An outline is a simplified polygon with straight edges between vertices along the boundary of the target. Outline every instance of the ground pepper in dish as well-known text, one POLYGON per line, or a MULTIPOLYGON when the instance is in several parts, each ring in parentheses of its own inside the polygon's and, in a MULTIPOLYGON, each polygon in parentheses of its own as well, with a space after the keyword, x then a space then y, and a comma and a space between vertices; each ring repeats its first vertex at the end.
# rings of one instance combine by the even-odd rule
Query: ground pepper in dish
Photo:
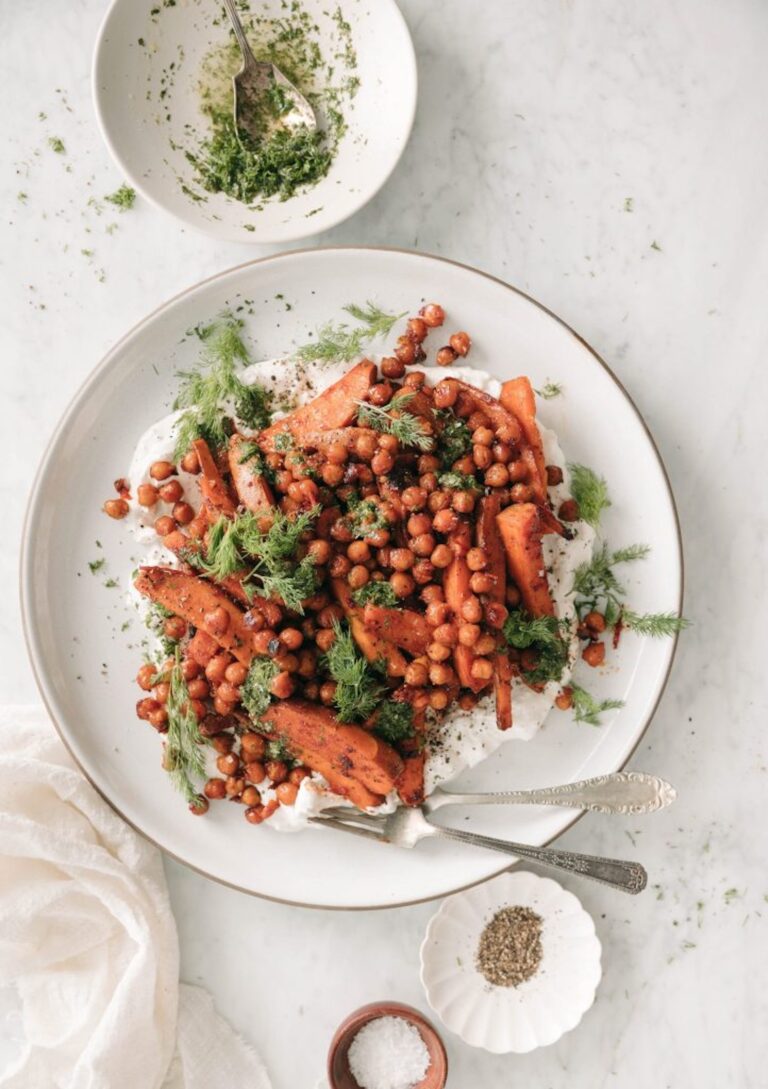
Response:
POLYGON ((481 934, 476 956, 476 966, 487 981, 497 986, 516 987, 532 977, 537 971, 541 963, 542 955, 541 935, 542 931, 542 918, 529 908, 517 905, 501 909, 496 913, 481 934))

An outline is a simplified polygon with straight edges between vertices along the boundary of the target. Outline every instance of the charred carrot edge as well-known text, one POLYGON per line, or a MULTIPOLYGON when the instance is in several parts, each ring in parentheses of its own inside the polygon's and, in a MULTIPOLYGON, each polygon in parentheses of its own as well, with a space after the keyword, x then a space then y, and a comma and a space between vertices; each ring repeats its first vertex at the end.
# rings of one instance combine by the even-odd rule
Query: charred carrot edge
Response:
POLYGON ((345 375, 308 404, 299 408, 261 433, 256 441, 264 452, 274 452, 276 436, 290 432, 300 444, 304 432, 325 431, 348 426, 356 417, 358 410, 358 401, 363 400, 374 380, 377 366, 369 360, 362 360, 345 375))
POLYGON ((430 641, 430 629, 425 617, 413 610, 390 608, 369 604, 364 607, 363 618, 365 628, 417 657, 425 654, 430 641))
POLYGON ((274 496, 268 482, 254 467, 254 461, 242 461, 243 441, 242 436, 235 434, 230 439, 228 451, 228 462, 234 488, 240 503, 248 510, 255 514, 274 506, 274 496))
POLYGON ((249 665, 253 656, 252 635, 245 622, 244 613, 223 590, 214 584, 198 577, 176 569, 161 567, 142 567, 134 583, 136 589, 145 596, 160 604, 210 636, 222 647, 231 652, 242 664, 249 665), (227 614, 227 626, 222 632, 213 627, 211 614, 220 609, 227 614))
POLYGON ((533 454, 539 485, 537 492, 537 498, 544 502, 547 492, 547 482, 546 467, 541 436, 536 418, 536 407, 534 391, 528 378, 522 376, 503 383, 500 396, 501 405, 514 415, 521 427, 527 443, 533 454))
POLYGON ((397 784, 398 796, 405 806, 416 807, 422 804, 425 796, 424 781, 425 754, 422 752, 405 757, 403 770, 397 784))
POLYGON ((356 780, 375 794, 385 794, 394 789, 403 769, 403 761, 393 747, 360 726, 338 723, 330 709, 305 700, 286 699, 271 705, 261 718, 276 736, 281 738, 292 753, 294 749, 311 751, 327 761, 334 772, 356 780))

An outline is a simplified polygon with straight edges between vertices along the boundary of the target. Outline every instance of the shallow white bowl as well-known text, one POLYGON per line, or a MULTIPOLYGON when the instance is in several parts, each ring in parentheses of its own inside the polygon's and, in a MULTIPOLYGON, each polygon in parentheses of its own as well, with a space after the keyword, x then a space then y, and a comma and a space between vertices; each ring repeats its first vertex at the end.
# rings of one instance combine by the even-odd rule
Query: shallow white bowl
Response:
MULTIPOLYGON (((284 202, 272 197, 260 211, 221 194, 206 193, 196 181, 196 175, 184 152, 208 133, 209 123, 201 109, 199 84, 204 60, 218 44, 227 45, 230 29, 216 0, 177 0, 173 6, 136 0, 113 0, 97 38, 92 75, 96 114, 108 148, 130 183, 154 204, 197 229, 223 240, 261 244, 294 240, 319 233, 346 219, 370 200, 390 176, 408 140, 414 117, 417 94, 416 60, 408 29, 394 0, 363 4, 358 0, 300 0, 319 28, 318 40, 325 56, 331 56, 336 29, 332 15, 339 7, 351 29, 360 87, 352 103, 343 109, 348 126, 326 178, 284 202)), ((284 10, 281 0, 261 0, 251 8, 260 15, 278 17, 284 10)))
POLYGON ((421 977, 429 1004, 447 1027, 472 1046, 497 1053, 526 1052, 555 1042, 562 1034, 575 1027, 592 1004, 601 976, 601 946, 592 920, 575 896, 550 879, 522 871, 504 875, 447 899, 430 922, 421 949, 421 977), (517 987, 501 987, 489 983, 475 967, 475 955, 483 928, 501 908, 518 905, 528 907, 542 917, 542 961, 537 973, 517 987))

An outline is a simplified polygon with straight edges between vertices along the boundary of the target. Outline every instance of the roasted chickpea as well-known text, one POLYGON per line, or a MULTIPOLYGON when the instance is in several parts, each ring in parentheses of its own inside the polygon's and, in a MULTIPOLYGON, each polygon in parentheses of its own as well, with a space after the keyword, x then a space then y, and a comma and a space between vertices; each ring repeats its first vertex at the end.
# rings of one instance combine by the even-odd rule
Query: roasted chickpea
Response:
POLYGON ((188 692, 191 699, 200 701, 207 699, 210 693, 210 688, 204 679, 199 677, 188 682, 188 692))
POLYGON ((294 767, 289 774, 288 781, 298 786, 307 778, 309 777, 310 773, 308 769, 304 767, 294 767))
POLYGON ((494 441, 494 432, 484 424, 475 429, 472 434, 472 441, 474 445, 479 445, 491 448, 494 441))
POLYGON ((448 706, 449 700, 449 695, 443 688, 433 688, 429 694, 429 706, 434 710, 443 710, 448 706))
POLYGON ((333 539, 342 543, 349 543, 353 538, 353 533, 347 521, 343 518, 339 518, 332 524, 330 532, 333 539))
POLYGON ((148 721, 154 728, 160 732, 167 732, 168 712, 163 706, 152 712, 148 716, 148 721))
POLYGON ((547 482, 549 486, 555 486, 560 484, 563 482, 564 476, 562 468, 556 465, 547 465, 546 470, 547 482))
POLYGON ((474 646, 475 654, 482 656, 488 656, 494 653, 496 649, 496 638, 488 632, 482 634, 474 646))
POLYGON ((441 569, 449 566, 453 559, 453 553, 450 547, 445 544, 439 544, 430 556, 430 561, 434 567, 441 569))
POLYGON ((230 623, 230 616, 226 609, 222 606, 218 606, 204 615, 204 621, 205 629, 213 636, 221 635, 228 630, 230 623))
POLYGON ((470 589, 476 594, 490 593, 495 588, 495 578, 487 573, 479 572, 474 572, 470 578, 470 589))
POLYGON ((317 622, 320 628, 332 628, 335 622, 340 622, 344 616, 343 610, 340 605, 334 603, 327 606, 318 612, 317 617, 317 622))
POLYGON ((342 578, 346 576, 352 567, 350 560, 344 555, 339 555, 334 556, 330 563, 328 570, 331 578, 342 578))
POLYGON ((334 700, 336 689, 336 683, 332 681, 326 681, 321 685, 319 694, 321 702, 329 706, 334 700))
POLYGON ((370 387, 368 394, 368 401, 372 404, 380 407, 385 405, 391 400, 393 393, 393 387, 387 382, 381 382, 370 387))
POLYGON ((198 662, 191 658, 185 658, 182 663, 182 674, 185 681, 189 682, 196 678, 202 670, 202 668, 198 662))
POLYGON ((266 743, 264 739, 261 735, 251 732, 246 732, 241 737, 241 748, 244 758, 248 761, 260 760, 263 756, 266 749, 266 743))
POLYGON ((449 338, 450 345, 459 356, 465 357, 469 352, 471 345, 471 337, 464 331, 458 331, 449 338))
POLYGON ((240 799, 241 803, 249 807, 255 806, 260 803, 260 795, 257 789, 253 786, 245 786, 241 794, 240 799))
POLYGON ((415 560, 414 553, 408 548, 396 548, 391 550, 390 555, 390 565, 396 571, 408 571, 413 567, 415 560))
POLYGON ((394 466, 394 459, 391 453, 386 450, 378 450, 371 460, 371 470, 378 476, 382 476, 388 474, 394 466))
POLYGON ((175 504, 172 509, 172 518, 180 525, 187 525, 191 523, 195 516, 194 510, 190 504, 184 501, 175 504))
POLYGON ((471 490, 460 490, 453 493, 452 506, 454 510, 461 514, 468 514, 473 510, 476 504, 477 497, 477 493, 471 490))
POLYGON ((399 395, 402 395, 402 392, 409 392, 422 389, 426 381, 426 376, 423 371, 412 371, 404 378, 403 389, 399 395))
POLYGON ((432 527, 432 519, 426 514, 412 514, 407 521, 407 532, 413 538, 429 533, 432 527))
POLYGON ((429 668, 429 680, 431 684, 439 686, 451 684, 455 679, 455 675, 453 669, 447 664, 440 662, 432 662, 429 668))
POLYGON ((436 354, 436 363, 440 366, 449 366, 456 360, 457 354, 449 344, 440 348, 436 354))
POLYGON ((423 488, 412 486, 404 489, 401 498, 404 507, 408 510, 421 510, 426 506, 427 500, 427 493, 423 488))
POLYGON ((429 327, 426 321, 419 317, 409 318, 407 325, 407 335, 417 343, 421 344, 428 335, 429 327))
POLYGON ((489 680, 493 675, 493 663, 487 658, 478 657, 471 663, 470 672, 472 677, 478 680, 489 680))
POLYGON ((300 651, 299 656, 299 662, 297 671, 302 678, 310 678, 314 677, 317 667, 317 659, 316 655, 312 650, 305 648, 300 651))
POLYGON ((180 464, 181 468, 186 472, 190 474, 197 474, 200 470, 199 460, 196 452, 192 448, 182 457, 180 464))
POLYGON ((226 669, 227 669, 232 660, 231 656, 225 652, 216 655, 210 659, 205 668, 205 675, 210 682, 217 685, 221 683, 225 680, 226 669))
POLYGON ((437 602, 443 602, 445 599, 444 591, 441 586, 433 584, 425 587, 421 592, 420 597, 423 602, 427 605, 437 602))
POLYGON ((451 657, 451 648, 440 643, 436 642, 431 642, 427 648, 427 657, 433 662, 442 662, 451 657))
POLYGON ((555 705, 561 710, 567 710, 571 708, 573 703, 573 687, 565 686, 555 699, 555 705))
POLYGON ((420 559, 414 565, 411 571, 411 575, 414 581, 421 586, 431 582, 435 574, 435 569, 432 563, 427 559, 420 559))
POLYGON ((286 781, 279 784, 276 789, 276 797, 282 805, 291 806, 295 803, 298 793, 298 786, 290 781, 286 781))
POLYGON ((413 364, 416 358, 417 351, 414 343, 408 336, 400 336, 397 341, 394 353, 399 362, 405 366, 413 364))
POLYGON ((487 446, 479 445, 474 445, 472 452, 472 459, 476 467, 482 471, 490 467, 494 460, 492 452, 487 446))
POLYGON ((579 506, 576 500, 571 498, 563 502, 560 506, 558 512, 558 517, 563 521, 571 522, 579 519, 580 515, 579 506))
POLYGON ((475 405, 474 400, 470 394, 460 389, 455 406, 453 408, 454 414, 464 419, 468 419, 472 415, 475 410, 475 405))
POLYGON ((479 625, 472 623, 461 623, 458 628, 458 641, 461 645, 470 647, 475 645, 480 638, 481 632, 479 625))
POLYGON ((391 536, 388 530, 382 528, 372 531, 366 538, 366 543, 376 548, 380 549, 388 544, 391 536))
POLYGON ((433 472, 423 473, 419 478, 419 488, 425 492, 427 497, 432 493, 438 489, 438 476, 433 472))
POLYGON ((393 574, 389 580, 391 586, 396 595, 399 599, 403 599, 413 593, 415 586, 414 580, 409 574, 399 571, 393 574))
POLYGON ((171 462, 163 460, 157 460, 150 466, 149 475, 152 479, 159 481, 165 480, 175 473, 175 467, 171 462))
MULTIPOLYGON (((458 641, 458 629, 456 625, 452 623, 444 623, 435 628, 432 635, 434 641, 449 647, 454 647, 458 641)), ((445 681, 435 681, 433 678, 433 683, 440 684, 449 682, 445 681)))
POLYGON ((347 548, 346 553, 351 562, 355 564, 365 563, 371 559, 371 550, 369 545, 364 541, 352 541, 347 548))
POLYGON ((466 563, 470 570, 474 572, 483 570, 487 567, 488 561, 488 555, 484 548, 474 547, 469 550, 466 556, 466 563))
POLYGON ((295 651, 302 645, 304 638, 302 631, 293 627, 287 627, 280 632, 278 637, 281 645, 290 651, 295 651))
POLYGON ((163 624, 163 633, 169 640, 177 641, 183 638, 187 631, 187 623, 180 616, 173 616, 166 619, 163 624))
MULTIPOLYGON (((176 528, 176 524, 173 518, 167 515, 163 515, 156 520, 154 524, 154 529, 158 536, 162 537, 166 537, 172 533, 176 528)), ((122 502, 121 500, 116 502, 122 502)))
POLYGON ((254 824, 259 824, 263 822, 264 818, 264 811, 265 807, 262 804, 245 808, 245 817, 248 822, 254 824))
POLYGON ((216 714, 223 716, 230 715, 234 707, 234 703, 225 700, 217 693, 213 700, 213 706, 216 714))
POLYGON ((288 777, 289 768, 285 762, 280 760, 269 760, 265 766, 266 774, 271 781, 276 784, 284 782, 288 777))
POLYGON ((188 810, 194 815, 203 815, 209 810, 209 802, 204 796, 199 796, 194 800, 188 803, 188 810))
POLYGON ((155 697, 160 704, 166 704, 169 694, 170 686, 167 682, 163 681, 155 686, 154 691, 155 697))
POLYGON ((220 754, 225 754, 231 751, 235 740, 231 734, 224 733, 214 735, 211 739, 211 744, 215 751, 220 754))
POLYGON ((364 461, 371 461, 376 451, 378 443, 377 436, 374 432, 361 431, 356 440, 356 453, 359 458, 364 461))
MULTIPOLYGON (((129 513, 129 504, 124 498, 106 500, 103 506, 103 511, 110 517, 117 520, 123 519, 129 513)), ((173 528, 173 523, 171 519, 171 528, 173 528)))
POLYGON ((478 623, 482 620, 483 612, 481 604, 479 600, 476 596, 470 596, 466 598, 461 607, 461 611, 462 619, 470 623, 478 623))
POLYGON ((352 567, 347 577, 347 582, 351 589, 356 590, 367 584, 370 579, 370 573, 367 567, 362 564, 358 564, 352 567))
POLYGON ((469 454, 453 463, 453 470, 457 472, 463 473, 470 475, 474 473, 474 463, 471 456, 469 454))
POLYGON ((203 789, 206 797, 210 799, 220 799, 225 797, 226 793, 226 785, 224 780, 219 778, 211 778, 206 783, 203 789))
POLYGON ((529 503, 533 497, 533 489, 527 484, 519 482, 514 484, 510 490, 510 497, 513 503, 529 503))
POLYGON ((487 486, 500 488, 506 486, 509 481, 509 474, 506 465, 499 463, 495 463, 485 472, 484 481, 487 486))
POLYGON ((385 357, 380 364, 381 373, 387 378, 396 380, 402 378, 405 373, 405 364, 400 360, 394 357, 385 357))
MULTIPOLYGON (((287 699, 292 695, 295 689, 295 682, 289 670, 282 669, 274 678, 270 686, 270 693, 279 699, 287 699)), ((298 667, 298 660, 296 664, 298 667)))
POLYGON ((153 684, 153 679, 156 673, 156 667, 149 662, 139 669, 136 679, 139 687, 145 691, 151 691, 153 684))
POLYGON ((502 463, 507 464, 510 460, 512 456, 512 447, 505 443, 499 442, 495 442, 492 447, 491 451, 493 460, 502 463))
POLYGON ((254 651, 257 655, 264 656, 276 653, 279 646, 279 642, 277 632, 273 629, 267 628, 259 631, 254 634, 252 644, 254 651))
POLYGON ((429 557, 438 543, 434 535, 430 533, 424 533, 416 537, 411 539, 409 543, 411 549, 418 557, 429 557))
POLYGON ((458 397, 459 387, 455 379, 443 379, 435 385, 433 395, 435 407, 439 409, 445 409, 454 405, 458 397))
POLYGON ((148 720, 150 715, 161 708, 160 703, 155 698, 148 697, 138 701, 136 705, 136 713, 139 718, 143 720, 148 720))
POLYGON ((434 514, 451 506, 451 493, 443 490, 436 490, 429 495, 428 502, 428 510, 434 514))
POLYGON ((445 313, 442 307, 438 304, 430 303, 421 308, 419 313, 424 322, 429 328, 433 328, 441 326, 445 319, 445 313))
POLYGON ((137 500, 141 506, 149 508, 153 506, 157 503, 159 496, 158 490, 154 485, 147 483, 143 483, 138 486, 137 491, 137 500))
POLYGON ((582 657, 585 662, 592 667, 596 667, 604 662, 606 650, 605 643, 601 642, 589 643, 582 651, 582 657))
POLYGON ((309 543, 307 551, 308 555, 311 555, 316 565, 321 566, 327 564, 331 557, 332 553, 331 547, 328 541, 316 539, 309 543))
POLYGON ((458 702, 461 709, 466 711, 471 710, 477 705, 479 697, 475 694, 471 692, 463 692, 460 696, 458 702))
POLYGON ((448 622, 451 616, 452 609, 443 601, 435 601, 428 604, 425 613, 425 619, 429 625, 436 628, 448 622))
POLYGON ((230 798, 235 798, 239 796, 245 788, 245 781, 241 776, 231 775, 225 781, 225 795, 230 798))
POLYGON ((330 487, 336 487, 341 483, 344 477, 344 469, 342 465, 330 462, 326 462, 322 467, 321 472, 321 477, 324 483, 330 487))
POLYGON ((336 636, 332 628, 329 629, 321 630, 316 633, 315 640, 317 647, 321 652, 326 653, 334 643, 336 636))
POLYGON ((414 662, 408 663, 404 677, 405 683, 413 687, 424 687, 427 683, 429 675, 427 666, 420 662, 414 662))
POLYGON ((240 763, 238 756, 230 751, 229 753, 219 756, 216 761, 217 768, 222 775, 227 776, 234 775, 238 770, 240 763))
POLYGON ((454 510, 448 509, 444 509, 436 512, 432 521, 432 527, 438 532, 442 534, 447 534, 453 532, 457 527, 459 523, 459 519, 458 515, 454 510))
POLYGON ((178 479, 173 479, 162 485, 158 490, 160 499, 164 502, 173 504, 177 502, 182 498, 183 492, 183 487, 178 479))

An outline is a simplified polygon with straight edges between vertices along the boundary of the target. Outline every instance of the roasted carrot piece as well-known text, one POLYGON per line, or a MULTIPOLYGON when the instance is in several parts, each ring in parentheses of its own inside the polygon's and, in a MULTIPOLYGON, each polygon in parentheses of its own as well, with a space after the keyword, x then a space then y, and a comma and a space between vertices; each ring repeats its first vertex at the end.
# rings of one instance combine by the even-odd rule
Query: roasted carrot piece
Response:
POLYGON ((543 501, 546 495, 547 481, 545 460, 542 441, 536 417, 536 408, 534 391, 528 378, 523 376, 505 382, 502 386, 500 398, 501 405, 514 415, 520 425, 535 462, 539 484, 538 497, 543 501))
POLYGON ((198 458, 201 468, 201 476, 200 487, 205 500, 208 517, 211 522, 215 522, 223 515, 231 517, 236 513, 236 508, 231 496, 217 465, 205 440, 199 439, 193 442, 192 446, 198 458))
POLYGON ((415 656, 424 655, 430 640, 430 629, 424 616, 412 610, 384 607, 368 604, 363 611, 364 627, 415 656))
POLYGON ((342 579, 332 579, 332 587, 334 595, 343 609, 348 621, 351 633, 356 643, 369 662, 386 661, 388 675, 395 677, 403 676, 407 667, 407 662, 394 644, 367 628, 364 618, 364 609, 356 606, 352 599, 348 584, 342 579))
MULTIPOLYGON (((480 499, 477 527, 477 545, 484 549, 488 558, 485 573, 493 578, 494 584, 486 597, 495 602, 504 604, 506 596, 506 561, 502 542, 496 521, 500 511, 500 499, 497 493, 480 499)), ((512 726, 512 711, 511 688, 512 667, 507 653, 499 649, 494 658, 494 689, 497 725, 502 731, 512 726)))
POLYGON ((512 505, 498 515, 496 521, 505 547, 509 572, 519 588, 526 610, 535 617, 554 615, 554 607, 549 589, 542 551, 542 536, 546 533, 557 532, 561 525, 548 509, 533 503, 512 505))
POLYGON ((228 451, 228 461, 234 489, 241 504, 248 510, 256 514, 274 506, 274 497, 269 484, 261 473, 257 471, 254 460, 243 460, 244 445, 245 441, 242 436, 235 434, 230 439, 228 451))
POLYGON ((358 410, 357 402, 364 399, 376 376, 376 365, 368 360, 362 360, 345 375, 308 404, 299 408, 261 433, 257 441, 262 450, 273 453, 275 440, 278 435, 289 433, 300 444, 305 433, 346 427, 355 420, 358 410))
POLYGON ((219 652, 220 648, 219 643, 200 628, 190 640, 187 649, 188 656, 194 660, 200 666, 205 667, 212 658, 219 652))
POLYGON ((210 582, 179 570, 159 566, 141 568, 134 584, 139 592, 163 606, 215 639, 219 645, 229 651, 245 665, 249 665, 253 656, 252 635, 244 619, 245 614, 222 589, 210 582), (221 610, 226 614, 227 622, 223 631, 219 631, 220 623, 211 623, 214 612, 221 618, 221 610))
MULTIPOLYGON (((175 531, 163 539, 163 545, 183 560, 185 559, 185 553, 198 553, 201 548, 201 539, 188 537, 182 531, 175 531)), ((251 604, 251 600, 243 587, 241 576, 235 574, 218 581, 217 585, 226 590, 228 594, 247 606, 251 604)))
POLYGON ((407 806, 415 807, 421 805, 424 800, 424 776, 425 754, 421 752, 405 757, 403 770, 397 784, 397 790, 401 801, 407 806))
POLYGON ((283 740, 287 748, 298 756, 301 750, 311 751, 325 759, 334 772, 355 779, 375 794, 386 794, 395 787, 403 768, 403 762, 395 749, 372 733, 359 726, 339 723, 330 709, 306 700, 288 699, 272 704, 261 718, 273 735, 283 740))
POLYGON ((342 427, 329 430, 311 431, 302 432, 297 441, 303 448, 320 450, 332 444, 338 443, 344 445, 347 450, 354 451, 357 447, 361 437, 366 436, 378 437, 378 433, 369 428, 357 427, 342 427))
MULTIPOLYGON (((466 523, 462 523, 450 541, 454 551, 454 558, 445 570, 443 582, 446 603, 450 606, 455 618, 460 618, 462 614, 462 606, 469 597, 473 596, 469 586, 471 574, 466 561, 466 555, 471 543, 471 527, 466 523)), ((453 652, 453 660, 461 685, 478 693, 489 682, 472 677, 471 668, 476 656, 471 648, 458 643, 453 652)))

